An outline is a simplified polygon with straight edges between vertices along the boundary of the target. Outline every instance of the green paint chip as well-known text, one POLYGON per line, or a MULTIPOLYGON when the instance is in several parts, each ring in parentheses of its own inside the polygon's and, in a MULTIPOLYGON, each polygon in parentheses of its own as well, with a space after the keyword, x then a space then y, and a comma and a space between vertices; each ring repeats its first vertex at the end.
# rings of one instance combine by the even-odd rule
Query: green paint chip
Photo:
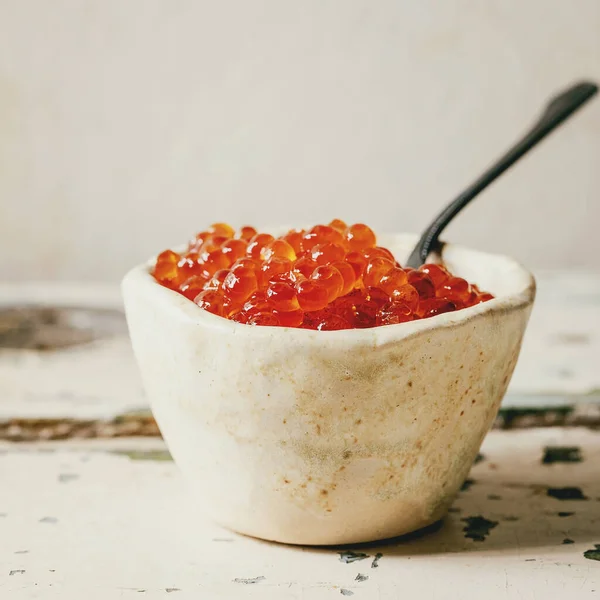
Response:
POLYGON ((121 456, 125 456, 136 461, 173 461, 172 457, 168 450, 112 450, 111 453, 121 456))
POLYGON ((582 461, 582 456, 580 448, 575 446, 549 446, 544 449, 544 455, 542 459, 542 464, 549 465, 547 464, 562 463, 576 463, 582 461))
POLYGON ((600 544, 595 544, 595 549, 591 549, 586 551, 583 553, 584 557, 591 560, 595 560, 600 561, 600 544))

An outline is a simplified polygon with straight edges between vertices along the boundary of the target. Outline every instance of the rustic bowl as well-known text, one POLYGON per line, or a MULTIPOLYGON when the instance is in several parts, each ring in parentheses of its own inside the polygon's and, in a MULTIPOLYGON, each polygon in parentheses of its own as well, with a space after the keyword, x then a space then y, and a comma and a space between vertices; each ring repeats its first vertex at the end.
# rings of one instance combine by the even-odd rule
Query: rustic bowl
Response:
MULTIPOLYGON (((464 480, 493 421, 516 364, 535 294, 535 279, 512 259, 446 244, 442 258, 452 271, 496 295, 496 299, 470 308, 414 322, 369 329, 324 332, 285 328, 247 326, 214 316, 178 294, 158 284, 150 274, 151 262, 132 269, 123 281, 125 305, 134 350, 156 420, 177 465, 197 492, 199 507, 217 523, 247 535, 294 544, 327 545, 363 542, 400 535, 423 527, 443 517, 464 480)), ((399 235, 380 240, 402 260, 417 241, 414 236, 399 235)))

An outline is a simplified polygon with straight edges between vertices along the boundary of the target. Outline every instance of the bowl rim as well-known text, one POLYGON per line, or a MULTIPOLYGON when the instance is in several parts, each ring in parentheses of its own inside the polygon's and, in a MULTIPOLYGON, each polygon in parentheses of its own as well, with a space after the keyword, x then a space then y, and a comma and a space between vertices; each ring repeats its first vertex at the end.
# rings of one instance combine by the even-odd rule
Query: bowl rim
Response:
MULTIPOLYGON (((470 255, 479 260, 491 259, 505 266, 507 271, 521 284, 515 292, 502 295, 483 303, 456 311, 410 322, 362 329, 351 329, 331 331, 322 331, 276 326, 250 326, 211 314, 177 292, 160 284, 151 274, 150 269, 155 265, 156 256, 134 267, 123 277, 122 290, 127 303, 127 298, 133 289, 145 296, 158 308, 167 312, 179 321, 239 337, 250 336, 254 338, 283 334, 296 341, 361 342, 370 342, 376 345, 409 337, 428 331, 457 326, 477 318, 494 313, 509 313, 529 307, 535 299, 536 283, 533 275, 514 259, 506 255, 484 252, 459 245, 443 242, 440 254, 431 256, 430 262, 439 262, 449 254, 470 255)), ((395 234, 379 237, 393 241, 411 243, 419 237, 411 234, 395 234)))

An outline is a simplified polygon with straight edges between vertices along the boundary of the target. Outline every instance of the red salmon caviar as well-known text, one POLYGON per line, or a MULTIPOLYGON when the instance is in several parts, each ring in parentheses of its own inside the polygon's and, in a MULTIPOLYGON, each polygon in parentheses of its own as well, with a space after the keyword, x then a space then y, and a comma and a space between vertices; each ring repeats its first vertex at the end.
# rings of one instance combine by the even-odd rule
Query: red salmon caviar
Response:
MULTIPOLYGON (((205 285, 205 289, 209 289, 222 290, 224 282, 229 273, 229 269, 221 269, 213 274, 211 278, 205 285)), ((191 279, 203 279, 202 277, 195 276, 191 279)))
POLYGON ((300 281, 307 279, 303 274, 294 270, 286 272, 277 274, 270 277, 269 282, 271 283, 278 282, 282 282, 294 285, 300 281))
POLYGON ((394 301, 405 304, 413 313, 416 313, 419 306, 420 300, 418 291, 410 284, 400 286, 391 296, 394 301))
POLYGON ((386 303, 390 300, 389 295, 378 287, 368 287, 366 295, 367 300, 375 302, 379 307, 386 303))
POLYGON ((231 266, 231 264, 226 254, 223 254, 221 250, 215 250, 208 252, 202 252, 198 259, 198 263, 202 262, 205 266, 205 270, 212 274, 221 269, 231 266))
POLYGON ((351 265, 355 272, 355 277, 357 280, 361 280, 368 262, 366 258, 362 254, 358 252, 353 251, 346 254, 345 262, 351 265))
POLYGON ((230 260, 231 264, 237 260, 245 256, 247 249, 247 241, 240 239, 230 239, 223 244, 221 248, 221 252, 230 260))
POLYGON ((194 300, 200 293, 204 291, 206 283, 206 279, 204 277, 197 275, 193 275, 182 284, 179 289, 180 293, 190 300, 194 300))
POLYGON ((420 303, 418 314, 421 318, 424 318, 456 310, 456 304, 442 298, 435 298, 433 299, 426 300, 420 303))
POLYGON ((154 269, 154 275, 158 281, 169 287, 169 284, 176 282, 179 276, 178 264, 181 259, 180 255, 170 250, 166 250, 158 255, 154 269))
POLYGON ((264 312, 269 310, 269 304, 265 292, 260 291, 252 295, 244 304, 241 311, 247 316, 249 316, 258 312, 264 312))
POLYGON ((344 247, 346 246, 346 241, 342 233, 332 227, 324 225, 317 225, 304 234, 300 246, 302 252, 312 252, 315 246, 327 243, 334 243, 344 247))
POLYGON ((343 282, 343 286, 341 291, 339 295, 342 296, 347 294, 353 290, 356 282, 356 277, 355 272, 352 266, 348 263, 344 261, 340 261, 336 262, 333 262, 331 266, 335 268, 342 276, 343 282))
POLYGON ((234 302, 244 302, 257 290, 258 286, 256 272, 251 268, 243 266, 239 266, 229 272, 226 277, 223 283, 223 289, 226 296, 234 302))
POLYGON ((216 315, 222 315, 223 311, 224 297, 221 292, 213 290, 205 290, 196 297, 194 301, 198 306, 216 315))
POLYGON ((252 315, 247 319, 246 324, 251 325, 274 326, 280 325, 279 319, 274 313, 264 312, 259 312, 252 315))
POLYGON ((301 252, 302 240, 305 232, 302 231, 293 230, 281 238, 287 241, 297 254, 301 252))
POLYGON ((264 263, 261 263, 261 261, 248 257, 242 257, 235 262, 230 269, 234 270, 238 267, 243 266, 251 269, 255 271, 258 271, 264 263))
POLYGON ((294 270, 302 274, 305 278, 309 278, 318 265, 313 259, 308 256, 303 256, 294 263, 294 270))
POLYGON ((410 284, 418 291, 420 299, 427 299, 434 298, 436 294, 436 291, 434 283, 428 275, 420 271, 411 270, 407 274, 408 283, 410 284))
POLYGON ((269 284, 266 295, 267 300, 275 310, 288 312, 291 311, 298 310, 300 305, 297 296, 296 289, 288 283, 282 282, 274 282, 269 284))
POLYGON ((320 310, 326 307, 329 302, 328 298, 329 294, 327 289, 321 282, 311 279, 299 282, 296 286, 297 297, 300 307, 305 311, 313 311, 320 310))
POLYGON ((263 262, 260 267, 258 275, 259 279, 259 286, 263 287, 275 277, 282 274, 288 274, 291 269, 292 262, 286 258, 272 257, 263 262))
POLYGON ((419 271, 428 275, 436 287, 436 288, 442 285, 446 279, 448 279, 450 275, 448 271, 443 266, 435 264, 425 264, 419 268, 419 271))
POLYGON ((211 252, 219 249, 227 242, 229 238, 219 235, 209 235, 202 244, 201 248, 202 252, 211 252))
POLYGON ((352 321, 357 328, 368 328, 376 326, 377 315, 381 307, 374 301, 363 297, 354 304, 353 319, 352 321))
POLYGON ((347 228, 347 224, 343 221, 339 219, 334 219, 329 223, 329 227, 335 229, 341 233, 344 234, 347 228))
POLYGON ((379 257, 374 257, 368 261, 364 272, 363 279, 364 285, 370 287, 379 286, 382 278, 390 272, 394 267, 394 263, 387 258, 379 257))
POLYGON ((476 303, 480 303, 488 301, 493 299, 494 297, 492 294, 485 292, 483 293, 478 294, 476 301, 476 303))
POLYGON ((327 331, 399 324, 470 307, 493 299, 492 295, 450 272, 440 264, 426 264, 416 270, 401 267, 390 250, 377 245, 376 235, 364 224, 349 225, 337 218, 328 225, 318 225, 308 230, 293 230, 277 238, 247 225, 237 233, 227 223, 217 223, 196 235, 182 254, 167 250, 158 255, 152 274, 158 282, 192 300, 201 308, 218 316, 246 325, 291 327, 327 331))
POLYGON ((274 239, 273 235, 267 234, 262 234, 258 233, 253 237, 248 245, 247 250, 247 255, 252 258, 256 259, 260 259, 262 250, 271 243, 274 239))
POLYGON ((226 238, 233 238, 235 234, 235 230, 228 224, 224 223, 216 223, 211 226, 208 230, 211 234, 225 237, 226 238))
POLYGON ((304 312, 299 309, 297 310, 287 311, 273 310, 273 314, 275 314, 278 319, 280 325, 286 327, 299 327, 302 325, 304 317, 304 312))
POLYGON ((316 268, 312 273, 311 278, 320 282, 325 288, 327 292, 327 302, 329 303, 339 297, 344 287, 344 280, 342 275, 335 267, 328 265, 323 265, 316 268))
POLYGON ((374 247, 372 248, 368 248, 362 251, 362 255, 368 260, 378 257, 385 258, 389 260, 395 264, 395 259, 392 253, 388 249, 381 247, 374 247))
POLYGON ((316 327, 317 330, 322 331, 330 331, 346 329, 351 328, 350 323, 342 317, 338 315, 334 314, 327 314, 324 318, 320 320, 316 327))
POLYGON ((402 269, 398 267, 394 267, 381 278, 379 282, 379 287, 391 297, 393 298, 398 289, 405 285, 408 281, 407 273, 402 269))
POLYGON ((206 238, 208 238, 210 234, 206 232, 200 232, 191 239, 188 244, 188 252, 198 252, 203 244, 206 238))
POLYGON ((286 241, 281 239, 277 239, 268 244, 267 246, 263 247, 260 253, 260 257, 263 261, 273 257, 285 258, 291 261, 296 260, 296 253, 293 247, 286 241))
POLYGON ((464 299, 469 298, 471 291, 469 283, 464 279, 456 277, 448 277, 438 289, 436 295, 451 301, 457 304, 463 303, 464 299))
POLYGON ((206 277, 210 276, 209 272, 206 269, 206 265, 202 264, 199 256, 196 252, 191 252, 177 262, 177 271, 178 269, 177 279, 180 283, 195 275, 206 277))
POLYGON ((248 242, 258 233, 256 229, 252 227, 248 226, 245 226, 240 229, 240 239, 241 239, 248 242))
POLYGON ((346 254, 345 248, 339 244, 327 242, 328 243, 318 244, 312 248, 311 257, 318 265, 326 265, 338 261, 342 261, 346 254))
POLYGON ((377 318, 377 325, 388 325, 401 323, 413 320, 415 318, 414 314, 407 305, 402 302, 390 302, 385 305, 378 311, 377 318))
POLYGON ((361 250, 374 247, 376 243, 376 238, 374 232, 367 226, 363 224, 358 224, 348 227, 345 233, 345 236, 349 246, 350 250, 361 250))

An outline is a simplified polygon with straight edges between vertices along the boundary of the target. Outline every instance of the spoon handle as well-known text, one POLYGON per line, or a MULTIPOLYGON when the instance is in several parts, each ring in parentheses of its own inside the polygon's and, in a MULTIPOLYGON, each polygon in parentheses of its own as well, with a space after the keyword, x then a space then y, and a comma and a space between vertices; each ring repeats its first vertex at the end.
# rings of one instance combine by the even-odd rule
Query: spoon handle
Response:
POLYGON ((424 232, 417 245, 407 261, 406 266, 416 268, 426 262, 427 257, 437 244, 439 236, 453 218, 475 197, 559 125, 597 93, 598 88, 595 84, 588 82, 582 82, 561 93, 552 99, 539 119, 529 132, 441 212, 424 232))

